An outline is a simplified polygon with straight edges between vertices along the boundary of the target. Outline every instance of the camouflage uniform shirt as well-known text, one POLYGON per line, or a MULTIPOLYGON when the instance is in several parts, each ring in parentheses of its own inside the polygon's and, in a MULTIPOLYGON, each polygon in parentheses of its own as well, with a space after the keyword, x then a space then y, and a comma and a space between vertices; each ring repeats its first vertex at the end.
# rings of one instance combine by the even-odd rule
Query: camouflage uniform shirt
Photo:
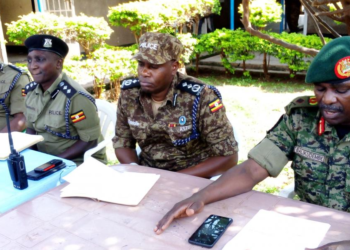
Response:
POLYGON ((267 133, 265 139, 249 152, 249 157, 253 159, 267 170, 271 176, 277 176, 289 160, 292 160, 292 165, 295 175, 295 191, 302 201, 350 212, 350 164, 349 160, 350 150, 350 134, 345 135, 342 139, 339 139, 336 129, 325 122, 321 116, 314 97, 301 97, 296 99, 286 107, 286 114, 282 116, 278 123, 267 133))
POLYGON ((225 109, 223 105, 217 110, 209 105, 219 101, 218 95, 211 89, 194 78, 178 73, 174 78, 170 89, 163 104, 159 107, 157 115, 153 116, 151 96, 141 93, 139 81, 135 78, 127 89, 123 81, 122 92, 118 102, 116 131, 116 135, 113 140, 114 144, 114 148, 135 148, 136 141, 142 150, 140 156, 140 164, 152 167, 175 171, 181 170, 196 165, 210 157, 217 156, 226 156, 234 154, 238 150, 237 144, 234 138, 232 127, 226 116, 225 109), (194 104, 196 101, 196 95, 192 94, 197 91, 200 94, 198 103, 194 104), (198 106, 195 113, 197 119, 193 120, 193 109, 198 106), (192 130, 197 130, 199 135, 196 139, 192 130), (186 85, 185 89, 179 86, 186 85))

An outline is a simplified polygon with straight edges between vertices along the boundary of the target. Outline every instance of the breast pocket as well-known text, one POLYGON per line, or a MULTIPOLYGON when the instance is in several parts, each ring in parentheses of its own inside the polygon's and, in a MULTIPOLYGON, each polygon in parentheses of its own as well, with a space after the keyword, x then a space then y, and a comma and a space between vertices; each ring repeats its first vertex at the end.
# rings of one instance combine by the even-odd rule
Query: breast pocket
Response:
POLYGON ((64 112, 60 110, 56 110, 53 109, 46 111, 45 118, 45 125, 52 130, 56 132, 62 132, 66 131, 66 124, 64 112))
POLYGON ((134 139, 135 138, 137 140, 144 140, 147 138, 148 124, 145 122, 137 121, 132 119, 128 119, 128 123, 130 127, 131 132, 134 139))

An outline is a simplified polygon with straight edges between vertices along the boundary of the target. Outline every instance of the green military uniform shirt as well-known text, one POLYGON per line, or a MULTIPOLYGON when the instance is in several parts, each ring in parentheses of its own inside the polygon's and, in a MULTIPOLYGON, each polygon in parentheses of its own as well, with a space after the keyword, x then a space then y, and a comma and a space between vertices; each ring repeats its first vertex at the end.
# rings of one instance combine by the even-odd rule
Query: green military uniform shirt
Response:
POLYGON ((140 164, 152 167, 174 171, 178 171, 198 164, 204 161, 210 157, 231 155, 238 151, 237 143, 235 140, 232 127, 226 116, 225 109, 218 96, 214 91, 197 79, 178 73, 174 78, 170 89, 163 104, 159 107, 158 112, 154 118, 152 107, 152 101, 149 95, 141 93, 139 85, 137 88, 138 79, 124 81, 121 94, 118 102, 116 132, 116 136, 113 138, 114 148, 135 148, 136 141, 142 150, 140 157, 140 164), (193 129, 198 130, 198 137, 194 136, 193 129), (198 103, 196 103, 197 96, 196 93, 200 94, 198 103), (193 118, 193 109, 195 112, 195 121, 193 118), (127 85, 136 87, 128 88, 127 85), (188 139, 193 136, 191 140, 188 139))
POLYGON ((292 165, 295 175, 295 191, 302 201, 350 212, 350 164, 349 160, 350 152, 350 134, 345 135, 341 140, 338 136, 336 129, 328 124, 321 116, 314 97, 301 97, 295 99, 291 104, 286 107, 287 113, 281 117, 280 121, 266 135, 265 139, 249 152, 249 158, 253 159, 267 170, 271 176, 277 176, 289 160, 292 160, 292 165))
MULTIPOLYGON (((16 68, 13 66, 6 65, 0 63, 0 99, 5 98, 4 103, 10 110, 10 115, 14 115, 15 114, 24 112, 24 95, 21 90, 24 89, 25 85, 31 81, 27 73, 22 73, 20 69, 16 68), (21 74, 10 92, 9 89, 15 78, 19 74, 21 74)), ((2 105, 0 105, 0 131, 6 126, 6 111, 2 105)), ((10 121, 12 119, 10 116, 10 121)))
MULTIPOLYGON (((44 137, 44 141, 37 143, 38 151, 54 155, 59 155, 73 145, 79 139, 85 142, 96 140, 99 142, 104 139, 101 134, 99 119, 92 97, 77 83, 70 78, 63 72, 44 93, 39 85, 34 82, 30 83, 26 87, 27 94, 25 102, 26 106, 26 110, 25 114, 27 121, 27 127, 36 131, 36 133, 44 137)), ((92 156, 101 160, 105 160, 105 150, 103 149, 92 156)), ((73 160, 77 163, 83 162, 83 154, 81 157, 73 160)))

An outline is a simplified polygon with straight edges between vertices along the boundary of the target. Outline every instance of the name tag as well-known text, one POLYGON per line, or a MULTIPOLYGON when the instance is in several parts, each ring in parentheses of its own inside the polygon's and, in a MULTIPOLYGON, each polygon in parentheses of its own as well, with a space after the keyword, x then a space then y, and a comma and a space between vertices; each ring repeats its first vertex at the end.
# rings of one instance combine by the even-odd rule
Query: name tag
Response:
POLYGON ((303 149, 300 147, 296 146, 295 148, 294 146, 294 152, 297 154, 309 159, 320 162, 327 163, 328 163, 328 158, 326 156, 319 154, 311 152, 307 150, 303 149))

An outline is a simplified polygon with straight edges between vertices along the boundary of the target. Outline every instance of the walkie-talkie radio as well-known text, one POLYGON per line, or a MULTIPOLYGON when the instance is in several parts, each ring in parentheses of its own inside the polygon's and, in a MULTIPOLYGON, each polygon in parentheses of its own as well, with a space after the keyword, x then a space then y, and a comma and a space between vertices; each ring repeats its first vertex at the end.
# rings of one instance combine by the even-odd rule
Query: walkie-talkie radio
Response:
POLYGON ((26 170, 24 159, 24 157, 17 152, 14 148, 11 132, 10 124, 9 119, 9 114, 10 113, 6 112, 6 117, 8 132, 9 141, 11 152, 8 159, 7 160, 8 166, 12 181, 13 181, 13 185, 16 189, 20 189, 20 190, 24 189, 28 187, 27 175, 26 170))

